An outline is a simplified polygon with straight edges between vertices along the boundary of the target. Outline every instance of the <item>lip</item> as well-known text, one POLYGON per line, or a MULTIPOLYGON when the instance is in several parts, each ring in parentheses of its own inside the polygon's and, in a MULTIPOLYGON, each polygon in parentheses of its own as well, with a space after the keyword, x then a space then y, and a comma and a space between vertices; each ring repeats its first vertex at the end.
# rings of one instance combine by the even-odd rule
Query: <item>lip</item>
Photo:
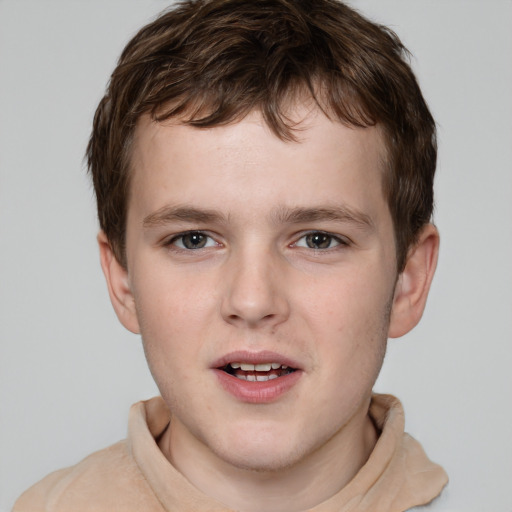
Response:
POLYGON ((273 362, 279 363, 298 370, 302 370, 300 363, 288 357, 272 351, 263 351, 253 352, 245 350, 240 350, 231 352, 223 356, 214 362, 211 367, 213 369, 218 369, 223 367, 232 362, 244 362, 254 364, 259 364, 273 362))
POLYGON ((211 366, 223 389, 240 401, 248 403, 263 404, 273 402, 277 400, 295 386, 302 376, 303 372, 298 363, 292 359, 272 351, 261 351, 257 352, 243 351, 237 351, 226 354, 219 359, 211 366), (292 373, 270 380, 262 382, 258 381, 255 382, 242 380, 222 370, 222 368, 232 362, 244 362, 254 364, 259 364, 273 362, 279 363, 294 369, 292 373))
POLYGON ((303 371, 297 370, 284 376, 271 380, 263 382, 253 382, 241 380, 236 377, 216 368, 213 370, 223 388, 237 399, 243 402, 261 404, 274 402, 291 389, 296 384, 303 374, 303 371))

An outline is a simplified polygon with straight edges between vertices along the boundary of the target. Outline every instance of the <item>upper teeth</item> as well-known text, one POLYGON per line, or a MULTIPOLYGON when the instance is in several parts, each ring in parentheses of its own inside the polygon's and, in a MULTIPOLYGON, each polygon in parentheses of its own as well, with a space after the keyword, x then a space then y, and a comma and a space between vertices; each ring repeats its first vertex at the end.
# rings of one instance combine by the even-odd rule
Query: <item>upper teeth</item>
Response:
POLYGON ((234 369, 240 369, 244 371, 269 371, 272 369, 280 369, 278 368, 285 369, 289 367, 287 365, 283 365, 279 363, 270 363, 254 364, 237 362, 233 362, 229 365, 234 369))

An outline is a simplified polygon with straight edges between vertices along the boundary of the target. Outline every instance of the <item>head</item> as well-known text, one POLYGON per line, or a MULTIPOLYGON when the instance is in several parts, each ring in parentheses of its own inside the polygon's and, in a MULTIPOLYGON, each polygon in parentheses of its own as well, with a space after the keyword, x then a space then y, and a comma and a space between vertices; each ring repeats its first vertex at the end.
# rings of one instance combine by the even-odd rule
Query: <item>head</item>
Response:
POLYGON ((184 2, 141 30, 126 47, 96 114, 88 155, 98 200, 101 259, 114 309, 124 326, 142 336, 150 369, 173 415, 164 451, 191 481, 206 489, 209 475, 237 470, 279 471, 321 465, 325 455, 349 479, 368 456, 368 429, 374 429, 366 414, 373 385, 382 364, 387 337, 403 335, 419 321, 433 273, 437 251, 437 234, 429 222, 432 206, 432 182, 435 160, 434 125, 396 36, 335 1, 239 0, 184 2), (351 459, 332 459, 335 446, 351 459))
POLYGON ((378 126, 384 138, 385 150, 382 160, 382 187, 393 221, 398 273, 403 269, 408 251, 414 244, 422 228, 429 222, 433 207, 433 182, 436 160, 435 124, 407 61, 407 51, 394 33, 367 20, 350 8, 335 0, 262 0, 256 4, 242 0, 184 1, 142 29, 127 45, 111 78, 108 89, 97 110, 87 155, 96 193, 100 227, 105 233, 119 262, 126 266, 125 241, 127 212, 131 190, 133 135, 138 121, 144 113, 158 121, 175 118, 194 127, 215 127, 239 121, 253 111, 260 111, 264 120, 277 137, 293 141, 300 135, 288 113, 291 105, 309 98, 331 119, 353 127, 378 126))

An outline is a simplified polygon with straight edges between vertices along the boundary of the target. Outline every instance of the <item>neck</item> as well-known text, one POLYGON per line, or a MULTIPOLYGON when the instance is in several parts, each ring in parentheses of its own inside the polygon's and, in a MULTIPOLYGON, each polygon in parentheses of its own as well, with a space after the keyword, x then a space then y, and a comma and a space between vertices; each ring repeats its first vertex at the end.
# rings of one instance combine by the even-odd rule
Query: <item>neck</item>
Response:
POLYGON ((276 471, 255 471, 236 467, 219 458, 197 439, 174 417, 170 424, 170 428, 163 434, 159 444, 161 449, 170 462, 196 487, 204 493, 232 509, 247 512, 257 512, 264 510, 271 512, 296 512, 314 507, 336 494, 351 480, 367 460, 373 449, 377 440, 377 434, 372 421, 368 415, 368 402, 328 441, 290 467, 276 471))

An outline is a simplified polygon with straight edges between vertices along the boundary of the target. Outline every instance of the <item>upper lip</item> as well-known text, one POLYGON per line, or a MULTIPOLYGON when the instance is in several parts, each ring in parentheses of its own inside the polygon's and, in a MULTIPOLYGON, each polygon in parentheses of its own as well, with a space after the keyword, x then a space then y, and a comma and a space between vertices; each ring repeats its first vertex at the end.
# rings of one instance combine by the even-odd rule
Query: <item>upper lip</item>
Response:
POLYGON ((212 368, 222 368, 233 362, 241 362, 253 364, 274 363, 279 363, 294 369, 300 369, 300 364, 293 359, 273 351, 263 350, 265 351, 258 351, 238 350, 226 354, 218 359, 212 364, 212 368))

